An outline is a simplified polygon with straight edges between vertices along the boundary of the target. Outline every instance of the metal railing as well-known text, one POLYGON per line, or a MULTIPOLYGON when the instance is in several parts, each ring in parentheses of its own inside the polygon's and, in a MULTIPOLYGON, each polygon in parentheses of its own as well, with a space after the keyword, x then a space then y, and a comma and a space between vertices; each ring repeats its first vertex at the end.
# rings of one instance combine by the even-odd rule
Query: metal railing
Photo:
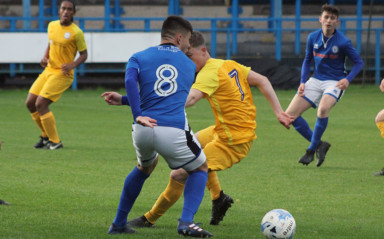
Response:
MULTIPOLYGON (((193 25, 203 22, 207 22, 207 27, 201 28, 197 28, 197 30, 210 33, 211 37, 210 47, 212 56, 216 58, 217 50, 217 42, 218 34, 222 33, 226 34, 226 58, 228 59, 237 54, 238 34, 249 32, 265 32, 272 33, 275 37, 275 57, 278 61, 282 59, 282 46, 284 42, 283 34, 289 33, 294 34, 294 51, 295 55, 301 55, 301 46, 306 43, 301 40, 301 36, 305 36, 310 32, 319 28, 301 28, 303 22, 318 22, 318 18, 310 17, 286 17, 276 18, 266 17, 244 18, 237 17, 221 18, 190 18, 186 17, 193 25), (295 27, 284 27, 282 25, 293 21, 295 27), (254 26, 251 27, 243 27, 245 24, 254 26), (262 28, 258 25, 266 25, 262 28), (261 22, 267 24, 256 24, 261 22)), ((157 17, 84 17, 82 18, 75 18, 75 21, 84 32, 160 32, 160 28, 153 27, 153 25, 158 25, 166 18, 157 17), (139 22, 142 27, 132 28, 122 28, 121 24, 124 23, 139 22), (93 22, 100 22, 96 28, 86 27, 93 22), (120 24, 113 24, 118 22, 120 24)), ((361 27, 370 20, 377 25, 381 25, 381 27, 369 29, 374 33, 374 58, 375 63, 373 69, 375 72, 375 80, 377 84, 380 80, 380 71, 384 70, 381 64, 381 36, 384 32, 384 17, 374 17, 370 18, 358 16, 359 17, 341 17, 339 30, 346 34, 347 36, 351 33, 356 36, 356 50, 361 53, 363 46, 362 35, 367 33, 368 27, 361 27), (355 27, 346 27, 349 25, 355 25, 355 27)), ((46 32, 46 24, 50 21, 58 18, 54 17, 0 17, 0 23, 8 22, 9 27, 5 29, 0 29, 0 32, 46 32), (26 22, 28 24, 20 24, 26 22), (35 25, 35 27, 30 26, 35 25)), ((16 69, 13 65, 9 69, 16 69)))

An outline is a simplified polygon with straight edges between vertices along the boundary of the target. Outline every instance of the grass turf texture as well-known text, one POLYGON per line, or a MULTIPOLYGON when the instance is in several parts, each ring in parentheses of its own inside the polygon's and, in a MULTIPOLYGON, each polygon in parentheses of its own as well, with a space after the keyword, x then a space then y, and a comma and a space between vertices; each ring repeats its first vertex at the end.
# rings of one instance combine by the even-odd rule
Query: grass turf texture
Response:
MULTIPOLYGON (((268 103, 258 91, 254 89, 254 101, 257 106, 258 138, 254 143, 250 153, 241 163, 228 170, 218 173, 224 192, 234 197, 235 203, 219 226, 210 226, 211 200, 208 190, 194 221, 203 223, 202 227, 213 233, 215 238, 263 238, 260 229, 260 221, 266 212, 275 208, 285 208, 296 218, 297 228, 295 238, 304 239, 381 238, 384 233, 383 192, 384 177, 376 177, 372 174, 384 167, 383 154, 383 141, 374 123, 374 118, 383 105, 384 96, 375 85, 363 89, 359 86, 352 85, 341 101, 332 111, 328 126, 323 138, 332 144, 324 164, 318 169, 315 161, 307 167, 297 163, 298 158, 302 155, 309 144, 293 129, 288 131, 277 122, 268 103)), ((24 90, 0 90, 0 139, 3 143, 0 153, 0 199, 10 202, 11 206, 0 205, 0 238, 179 238, 176 231, 177 219, 180 215, 183 200, 179 200, 157 223, 157 229, 139 229, 137 235, 110 236, 106 233, 114 217, 125 177, 136 163, 131 137, 131 112, 124 106, 109 106, 99 97, 103 89, 91 90, 67 91, 59 102, 50 106, 55 115, 59 133, 65 148, 57 151, 37 150, 32 147, 37 141, 39 133, 24 104, 28 91, 24 90)), ((147 181, 129 216, 133 218, 141 215, 148 210, 168 183, 169 170, 165 162, 161 159, 155 172, 147 181)), ((187 110, 190 123, 195 132, 213 123, 213 115, 207 102, 203 101, 187 110)), ((287 107, 296 91, 277 91, 283 108, 287 107)), ((312 128, 315 122, 316 114, 312 109, 303 114, 312 128)))

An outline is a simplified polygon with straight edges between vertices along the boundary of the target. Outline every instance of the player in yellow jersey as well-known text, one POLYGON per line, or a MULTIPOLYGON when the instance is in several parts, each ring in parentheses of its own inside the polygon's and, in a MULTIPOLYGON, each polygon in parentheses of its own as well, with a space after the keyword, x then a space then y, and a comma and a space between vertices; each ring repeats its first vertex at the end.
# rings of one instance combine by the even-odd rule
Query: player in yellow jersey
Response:
POLYGON ((58 149, 64 147, 58 135, 54 115, 49 109, 49 105, 53 102, 57 102, 65 90, 69 88, 73 81, 74 77, 74 69, 87 59, 87 48, 82 30, 78 26, 73 23, 73 17, 76 11, 76 7, 73 0, 62 0, 60 5, 59 12, 60 20, 50 22, 48 26, 48 32, 49 42, 43 58, 39 64, 45 69, 34 82, 29 91, 26 101, 26 105, 33 119, 41 131, 40 141, 36 143, 35 148, 58 149), (79 57, 74 61, 77 52, 79 52, 79 57))
MULTIPOLYGON (((276 95, 268 79, 246 67, 234 61, 211 58, 206 48, 204 39, 201 33, 193 32, 190 41, 191 47, 187 54, 196 65, 198 73, 194 84, 187 98, 186 107, 192 106, 202 98, 207 98, 210 104, 216 120, 215 125, 199 131, 196 135, 206 155, 209 169, 207 187, 211 194, 213 205, 210 224, 218 225, 233 202, 231 197, 223 193, 216 172, 227 169, 240 162, 248 153, 256 136, 255 132, 256 126, 256 108, 254 104, 251 90, 249 85, 254 85, 258 87, 270 103, 277 118, 287 129, 293 119, 283 111, 276 95)), ((166 189, 160 196, 152 209, 143 216, 132 220, 128 223, 133 227, 152 227, 157 219, 167 211, 178 199, 182 194, 188 175, 184 169, 178 169, 171 172, 169 184, 166 189)), ((117 105, 125 101, 120 95, 114 92, 106 92, 102 94, 108 104, 117 105)))
MULTIPOLYGON (((377 126, 381 133, 381 135, 384 139, 384 109, 377 114, 375 121, 377 126)), ((383 93, 384 91, 384 78, 383 78, 380 85, 380 89, 383 93)), ((381 171, 376 173, 375 175, 380 176, 384 176, 384 167, 381 171)))

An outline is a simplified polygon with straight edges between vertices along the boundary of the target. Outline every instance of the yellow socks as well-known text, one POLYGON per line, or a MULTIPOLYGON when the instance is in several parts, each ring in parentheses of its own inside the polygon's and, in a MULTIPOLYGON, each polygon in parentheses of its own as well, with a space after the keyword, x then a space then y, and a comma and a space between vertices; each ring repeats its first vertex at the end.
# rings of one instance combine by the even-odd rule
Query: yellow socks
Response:
POLYGON ((179 199, 183 192, 185 184, 182 184, 170 178, 169 183, 166 189, 165 190, 159 197, 154 205, 151 210, 144 215, 149 222, 153 224, 157 221, 157 219, 161 217, 175 202, 179 199))
POLYGON ((208 176, 207 187, 211 194, 211 199, 214 200, 220 197, 221 188, 217 175, 216 171, 212 171, 208 173, 208 176))
POLYGON ((45 138, 46 136, 47 138, 47 135, 42 124, 40 116, 38 112, 37 111, 32 113, 31 112, 31 116, 34 121, 38 127, 41 131, 41 136, 45 138))
POLYGON ((60 139, 59 139, 56 127, 55 119, 53 114, 51 111, 47 113, 41 116, 40 115, 41 123, 46 133, 49 138, 49 140, 56 144, 60 142, 60 139))
POLYGON ((384 121, 379 121, 381 122, 377 122, 376 124, 381 133, 381 135, 384 139, 384 121))

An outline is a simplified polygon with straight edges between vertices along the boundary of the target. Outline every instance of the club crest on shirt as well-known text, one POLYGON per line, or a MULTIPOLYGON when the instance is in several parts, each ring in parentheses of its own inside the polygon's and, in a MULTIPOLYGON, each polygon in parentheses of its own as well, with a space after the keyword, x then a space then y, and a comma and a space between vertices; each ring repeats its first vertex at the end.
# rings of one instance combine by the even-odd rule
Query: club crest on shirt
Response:
POLYGON ((314 44, 314 49, 318 49, 318 44, 314 44))
POLYGON ((338 53, 339 49, 338 46, 333 46, 332 49, 333 54, 334 53, 338 53))
POLYGON ((69 39, 71 34, 68 32, 67 31, 64 35, 65 40, 66 39, 69 39))

